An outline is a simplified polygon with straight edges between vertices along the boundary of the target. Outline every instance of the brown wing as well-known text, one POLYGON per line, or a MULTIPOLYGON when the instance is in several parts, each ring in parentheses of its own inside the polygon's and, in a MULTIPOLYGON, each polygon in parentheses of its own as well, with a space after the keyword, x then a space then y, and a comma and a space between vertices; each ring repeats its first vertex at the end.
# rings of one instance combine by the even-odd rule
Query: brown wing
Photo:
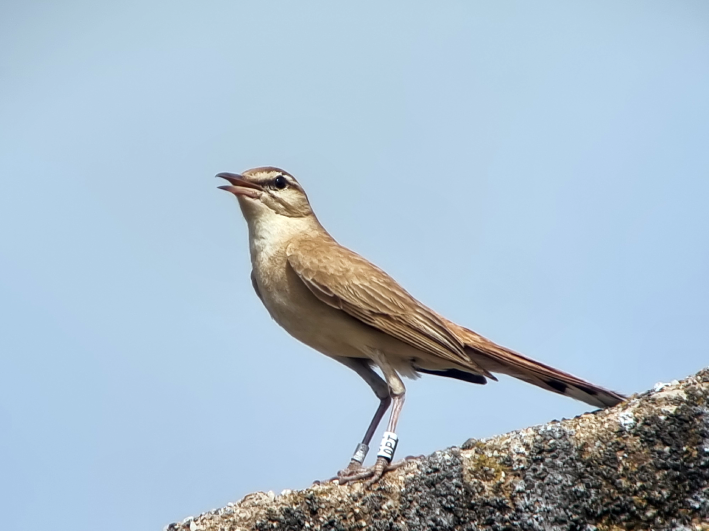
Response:
POLYGON ((290 243, 287 250, 288 263, 313 294, 323 302, 350 315, 355 318, 420 350, 467 368, 480 374, 494 378, 490 373, 476 363, 466 354, 463 342, 452 333, 438 316, 415 299, 382 270, 355 253, 341 246, 334 241, 322 241, 302 240, 290 243))

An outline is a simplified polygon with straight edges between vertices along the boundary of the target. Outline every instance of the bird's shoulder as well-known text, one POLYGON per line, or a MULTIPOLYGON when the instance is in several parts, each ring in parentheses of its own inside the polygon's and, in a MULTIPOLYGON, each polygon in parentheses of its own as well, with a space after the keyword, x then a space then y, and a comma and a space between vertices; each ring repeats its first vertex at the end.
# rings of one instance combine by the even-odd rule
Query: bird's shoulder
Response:
POLYGON ((308 282, 314 284, 325 293, 349 300, 356 299, 360 304, 381 310, 381 304, 385 303, 387 311, 397 313, 405 311, 407 307, 418 304, 414 298, 383 270, 355 252, 341 245, 331 238, 303 238, 290 243, 285 252, 289 263, 299 276, 308 282))

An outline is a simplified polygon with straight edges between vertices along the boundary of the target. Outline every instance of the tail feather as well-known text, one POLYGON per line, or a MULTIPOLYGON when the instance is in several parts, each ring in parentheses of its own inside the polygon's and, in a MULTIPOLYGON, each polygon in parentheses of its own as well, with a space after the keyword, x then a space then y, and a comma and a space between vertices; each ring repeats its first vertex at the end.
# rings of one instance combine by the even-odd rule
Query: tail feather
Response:
POLYGON ((611 407, 623 401, 626 397, 618 393, 601 387, 562 371, 522 355, 510 349, 503 347, 472 331, 444 319, 445 324, 465 343, 465 350, 474 363, 491 372, 505 374, 519 379, 549 391, 570 397, 600 408, 611 407))

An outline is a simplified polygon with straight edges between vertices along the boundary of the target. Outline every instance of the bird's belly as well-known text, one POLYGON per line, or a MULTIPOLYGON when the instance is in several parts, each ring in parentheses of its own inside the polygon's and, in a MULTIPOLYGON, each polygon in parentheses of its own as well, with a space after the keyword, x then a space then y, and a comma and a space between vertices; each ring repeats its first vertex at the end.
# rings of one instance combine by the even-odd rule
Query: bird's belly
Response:
POLYGON ((266 284, 261 289, 262 300, 272 318, 291 335, 305 344, 326 355, 336 357, 367 357, 359 347, 363 340, 374 331, 342 311, 331 307, 318 300, 298 278, 280 282, 275 286, 266 284))

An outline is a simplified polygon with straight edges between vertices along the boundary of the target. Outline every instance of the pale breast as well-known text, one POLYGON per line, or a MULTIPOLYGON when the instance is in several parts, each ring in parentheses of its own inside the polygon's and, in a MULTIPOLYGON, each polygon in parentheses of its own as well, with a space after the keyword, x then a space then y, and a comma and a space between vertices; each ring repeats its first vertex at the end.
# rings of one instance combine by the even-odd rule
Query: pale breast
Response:
POLYGON ((326 304, 317 298, 289 265, 285 245, 273 245, 273 239, 267 242, 260 238, 254 238, 251 244, 253 274, 262 301, 272 318, 291 335, 303 343, 324 354, 333 357, 371 358, 371 349, 383 350, 393 355, 392 363, 400 373, 406 375, 414 374, 411 368, 411 360, 421 354, 418 350, 362 322, 343 311, 326 304))
POLYGON ((324 354, 331 356, 363 357, 363 353, 352 347, 354 336, 362 333, 363 325, 341 311, 329 307, 318 300, 302 282, 288 264, 284 253, 260 253, 253 262, 254 274, 264 305, 273 319, 293 337, 324 354))

